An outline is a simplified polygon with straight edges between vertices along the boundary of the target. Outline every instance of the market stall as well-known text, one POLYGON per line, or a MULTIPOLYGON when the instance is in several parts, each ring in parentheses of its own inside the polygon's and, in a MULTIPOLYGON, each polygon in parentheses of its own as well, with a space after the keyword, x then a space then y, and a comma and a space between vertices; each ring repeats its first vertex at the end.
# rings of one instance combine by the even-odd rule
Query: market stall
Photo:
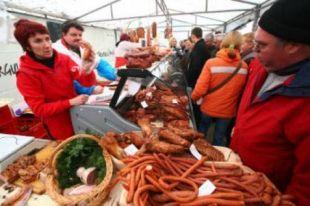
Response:
POLYGON ((137 118, 148 117, 151 122, 160 126, 169 121, 179 119, 188 120, 191 126, 195 128, 195 124, 191 106, 189 92, 187 89, 185 78, 180 68, 177 55, 169 55, 164 57, 159 61, 154 62, 150 67, 144 68, 135 68, 121 69, 118 71, 119 81, 106 86, 106 89, 102 95, 91 96, 88 105, 77 106, 71 109, 71 117, 75 132, 91 131, 99 134, 103 134, 109 131, 123 132, 135 130, 139 130, 137 118), (163 116, 163 113, 171 114, 163 116))
POLYGON ((171 127, 157 130, 153 128, 151 137, 144 132, 128 132, 124 133, 108 132, 103 138, 84 134, 74 136, 62 142, 49 142, 42 150, 21 156, 16 156, 6 168, 1 168, 1 179, 6 182, 1 183, 0 192, 1 196, 0 201, 1 205, 27 205, 31 206, 42 205, 133 205, 137 206, 142 205, 243 205, 294 205, 292 195, 282 195, 264 174, 252 170, 244 166, 241 162, 229 157, 234 155, 231 151, 221 152, 221 148, 216 148, 210 145, 194 130, 187 128, 195 135, 187 135, 183 129, 183 136, 171 127), (197 149, 195 157, 191 148, 186 148, 186 140, 197 149), (126 138, 130 139, 131 134, 132 142, 122 141, 126 138), (142 141, 142 145, 138 145, 138 138, 142 141), (140 148, 135 151, 134 147, 140 148))

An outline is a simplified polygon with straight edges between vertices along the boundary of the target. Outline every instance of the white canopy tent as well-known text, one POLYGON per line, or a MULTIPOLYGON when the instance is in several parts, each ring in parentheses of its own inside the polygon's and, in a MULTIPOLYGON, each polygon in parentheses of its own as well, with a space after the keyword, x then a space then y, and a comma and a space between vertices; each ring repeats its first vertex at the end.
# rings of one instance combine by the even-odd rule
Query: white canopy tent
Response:
MULTIPOLYGON (((60 23, 69 19, 75 19, 81 22, 85 27, 85 31, 83 37, 93 45, 95 45, 95 51, 99 56, 104 57, 113 64, 114 60, 113 52, 115 48, 115 44, 121 31, 133 28, 150 26, 152 22, 156 22, 159 36, 163 36, 164 31, 167 25, 172 26, 173 34, 178 41, 188 37, 192 28, 198 26, 202 28, 206 34, 216 31, 226 32, 231 30, 240 29, 244 32, 248 32, 256 27, 259 16, 276 0, 88 0, 0 0, 0 44, 1 48, 0 55, 0 104, 3 99, 5 101, 18 103, 22 98, 17 90, 15 83, 15 74, 18 68, 18 59, 22 52, 13 35, 14 29, 13 23, 20 18, 27 18, 48 25, 48 23, 60 23)), ((60 32, 55 28, 56 33, 60 32)))
POLYGON ((69 19, 75 19, 86 25, 118 30, 120 31, 125 29, 150 26, 152 22, 157 22, 159 34, 163 32, 167 25, 172 25, 174 35, 186 38, 192 27, 198 26, 202 28, 206 34, 216 30, 224 32, 240 28, 250 22, 254 22, 254 28, 261 13, 275 1, 273 0, 100 0, 102 1, 71 0, 3 0, 7 12, 28 15, 62 21, 69 19))

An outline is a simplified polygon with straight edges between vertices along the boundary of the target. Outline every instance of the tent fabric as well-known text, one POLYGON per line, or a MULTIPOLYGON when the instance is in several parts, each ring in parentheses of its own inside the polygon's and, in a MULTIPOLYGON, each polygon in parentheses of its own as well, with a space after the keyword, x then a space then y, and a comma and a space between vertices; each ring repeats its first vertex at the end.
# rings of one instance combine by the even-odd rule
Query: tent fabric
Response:
POLYGON ((51 18, 55 18, 59 20, 76 19, 86 25, 101 27, 109 29, 123 30, 133 28, 150 26, 152 22, 157 22, 158 26, 158 32, 163 32, 168 22, 172 25, 174 33, 187 33, 195 26, 201 27, 205 33, 224 28, 224 24, 243 14, 249 11, 255 12, 262 5, 269 2, 273 2, 275 0, 183 0, 94 0, 92 1, 78 0, 2 0, 8 10, 12 12, 25 12, 29 14, 38 14, 45 15, 51 18))

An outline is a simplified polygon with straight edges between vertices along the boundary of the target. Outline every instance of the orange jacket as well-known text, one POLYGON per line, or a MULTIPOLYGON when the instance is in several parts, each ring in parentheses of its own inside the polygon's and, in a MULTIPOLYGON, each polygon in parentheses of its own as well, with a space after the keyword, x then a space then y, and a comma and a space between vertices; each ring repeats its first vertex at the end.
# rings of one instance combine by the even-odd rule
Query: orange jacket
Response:
POLYGON ((240 96, 244 86, 246 82, 246 77, 248 72, 247 65, 243 60, 241 68, 235 76, 227 83, 222 87, 209 95, 205 95, 208 91, 218 85, 234 72, 239 63, 241 57, 238 51, 236 50, 237 54, 236 58, 232 59, 228 58, 228 49, 221 49, 216 55, 216 57, 211 59, 206 62, 202 71, 197 81, 197 83, 192 93, 192 99, 196 101, 203 97, 203 101, 200 107, 202 113, 209 115, 213 117, 224 118, 231 118, 236 115, 237 105, 240 96))

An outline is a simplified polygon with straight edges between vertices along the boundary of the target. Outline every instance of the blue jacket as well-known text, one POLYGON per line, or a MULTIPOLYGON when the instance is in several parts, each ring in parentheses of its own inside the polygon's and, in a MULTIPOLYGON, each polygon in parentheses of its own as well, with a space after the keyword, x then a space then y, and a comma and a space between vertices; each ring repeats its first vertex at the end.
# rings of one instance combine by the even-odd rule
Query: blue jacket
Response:
POLYGON ((76 92, 76 93, 80 95, 81 94, 91 95, 93 91, 95 88, 95 86, 87 87, 82 86, 78 81, 74 80, 74 88, 76 92))
POLYGON ((117 77, 116 73, 117 73, 115 68, 110 65, 104 58, 100 58, 97 68, 96 68, 98 72, 98 75, 101 77, 103 77, 109 80, 113 81, 117 79, 117 77))

